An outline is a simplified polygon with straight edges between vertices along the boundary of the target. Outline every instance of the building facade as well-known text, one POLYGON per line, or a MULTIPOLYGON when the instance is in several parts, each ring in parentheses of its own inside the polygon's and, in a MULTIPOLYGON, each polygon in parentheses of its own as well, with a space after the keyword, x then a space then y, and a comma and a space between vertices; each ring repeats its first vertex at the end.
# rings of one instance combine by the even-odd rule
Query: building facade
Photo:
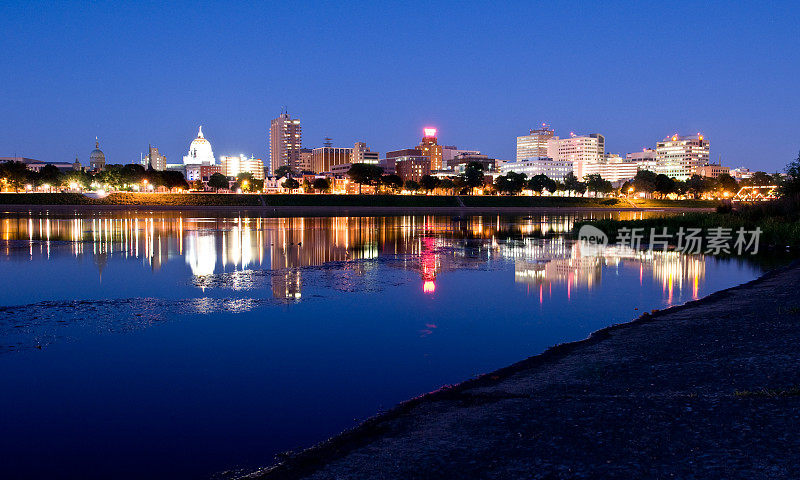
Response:
POLYGON ((370 151, 365 142, 356 142, 352 151, 350 164, 361 163, 377 165, 379 162, 379 152, 370 151))
POLYGON ((676 134, 657 143, 656 150, 656 173, 665 175, 683 181, 697 173, 698 168, 709 164, 710 152, 710 141, 701 134, 686 136, 680 136, 676 134))
POLYGON ((605 152, 605 141, 604 136, 600 134, 578 135, 572 134, 570 137, 561 139, 554 137, 548 141, 548 156, 556 161, 567 162, 572 162, 574 175, 580 179, 585 175, 584 170, 584 165, 588 163, 600 161, 605 152))
POLYGON ((480 155, 482 152, 475 150, 471 150, 459 149, 455 146, 442 146, 442 169, 452 168, 452 162, 457 156, 462 155, 480 155))
POLYGON ((549 157, 536 157, 514 162, 510 162, 503 164, 500 168, 500 173, 505 174, 510 172, 526 174, 528 178, 538 175, 544 175, 553 180, 563 183, 567 175, 573 171, 573 162, 569 160, 562 161, 553 159, 549 157))
POLYGON ((530 158, 545 157, 549 157, 548 146, 550 140, 554 138, 554 131, 545 124, 542 124, 542 127, 538 129, 530 129, 529 135, 517 137, 516 160, 519 161, 530 158))
POLYGON ((316 173, 329 172, 333 166, 347 163, 351 163, 353 148, 343 148, 328 146, 313 148, 311 170, 316 173))
POLYGON ((441 145, 438 145, 437 134, 437 129, 429 127, 423 128, 423 137, 417 149, 419 150, 422 156, 426 156, 430 158, 431 170, 441 170, 443 166, 443 150, 441 145))
POLYGON ((405 181, 412 181, 419 182, 423 176, 431 174, 431 161, 429 156, 404 156, 395 158, 395 170, 397 175, 401 177, 405 181))
POLYGON ((299 164, 299 169, 298 173, 304 171, 312 171, 312 158, 313 150, 308 148, 301 148, 299 154, 300 161, 299 164))
POLYGON ((157 147, 150 145, 148 147, 148 153, 143 162, 146 168, 151 168, 154 170, 161 171, 166 170, 166 157, 160 154, 157 147))
POLYGON ((254 179, 264 180, 264 168, 263 161, 259 159, 241 154, 237 156, 221 156, 221 173, 227 177, 232 178, 242 173, 251 173, 254 179))
POLYGON ((613 154, 606 154, 597 162, 588 162, 584 164, 584 176, 596 174, 600 175, 604 179, 613 183, 634 178, 639 170, 640 162, 613 154))
POLYGON ((450 161, 450 166, 454 172, 464 173, 463 172, 467 164, 474 162, 481 164, 484 172, 489 173, 496 171, 496 159, 491 158, 486 155, 480 154, 464 153, 457 156, 450 161))
POLYGON ((730 175, 731 169, 718 164, 708 164, 710 165, 701 166, 697 168, 696 174, 705 177, 716 178, 723 174, 727 174, 730 175))
POLYGON ((300 119, 292 119, 288 113, 283 113, 271 121, 270 130, 269 146, 270 158, 270 171, 272 176, 277 169, 283 166, 288 166, 298 172, 304 169, 300 153, 302 141, 302 135, 300 119))

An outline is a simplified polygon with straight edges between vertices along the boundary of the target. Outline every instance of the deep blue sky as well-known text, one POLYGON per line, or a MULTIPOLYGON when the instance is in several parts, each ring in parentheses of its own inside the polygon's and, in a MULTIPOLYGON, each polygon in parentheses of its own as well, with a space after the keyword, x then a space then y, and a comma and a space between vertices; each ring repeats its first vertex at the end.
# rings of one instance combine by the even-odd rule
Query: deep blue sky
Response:
POLYGON ((608 151, 622 153, 643 148, 672 133, 703 133, 712 140, 712 157, 728 165, 775 171, 797 156, 800 141, 800 2, 677 2, 644 4, 629 2, 566 3, 558 2, 263 2, 61 2, 57 4, 8 1, 0 3, 0 156, 19 154, 48 161, 87 160, 96 134, 111 163, 129 163, 152 142, 173 162, 180 161, 201 123, 217 155, 244 152, 268 159, 268 123, 285 106, 303 121, 303 146, 320 146, 325 135, 342 147, 361 139, 380 152, 417 144, 423 125, 438 126, 440 143, 478 149, 497 158, 513 159, 516 136, 546 120, 561 134, 598 132, 606 135, 608 151))

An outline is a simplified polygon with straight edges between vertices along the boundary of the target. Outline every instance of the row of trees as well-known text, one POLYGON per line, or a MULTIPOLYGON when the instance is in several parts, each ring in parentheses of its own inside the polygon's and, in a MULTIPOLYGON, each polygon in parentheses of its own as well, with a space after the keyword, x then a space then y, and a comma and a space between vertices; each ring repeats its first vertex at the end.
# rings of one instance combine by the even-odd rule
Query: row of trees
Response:
POLYGON ((94 184, 121 190, 130 190, 135 185, 139 187, 151 185, 155 188, 164 186, 169 189, 188 189, 189 185, 180 171, 162 171, 148 170, 137 164, 121 165, 107 164, 102 171, 93 174, 85 171, 73 171, 63 172, 56 167, 50 164, 43 166, 38 173, 28 169, 26 164, 12 161, 0 164, 0 177, 6 183, 7 187, 15 191, 23 190, 28 186, 35 188, 43 187, 52 190, 59 190, 63 188, 78 189, 88 189, 94 184))

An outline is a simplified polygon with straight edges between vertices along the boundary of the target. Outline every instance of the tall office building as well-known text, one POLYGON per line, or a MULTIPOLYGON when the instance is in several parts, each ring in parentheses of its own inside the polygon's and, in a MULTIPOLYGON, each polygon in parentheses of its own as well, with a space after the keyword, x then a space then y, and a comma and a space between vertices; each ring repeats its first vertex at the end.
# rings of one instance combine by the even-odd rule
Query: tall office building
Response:
POLYGON ((543 123, 541 129, 531 129, 529 135, 517 137, 516 161, 520 161, 529 158, 548 157, 548 142, 554 138, 554 131, 548 127, 548 125, 543 123))
POLYGON ((429 127, 423 128, 423 137, 417 149, 420 150, 421 154, 430 158, 430 170, 442 170, 442 164, 443 150, 441 145, 438 145, 437 134, 437 129, 429 127))
POLYGON ((698 133, 697 135, 685 136, 680 136, 676 134, 657 143, 656 150, 656 172, 683 181, 696 174, 699 168, 709 164, 710 152, 710 141, 698 133))
POLYGON ((166 170, 166 157, 160 154, 157 147, 149 145, 148 150, 148 154, 145 158, 143 163, 145 168, 151 168, 154 170, 161 171, 166 170))
POLYGON ((570 134, 570 137, 561 139, 554 137, 548 141, 548 157, 558 161, 569 161, 573 162, 573 173, 578 179, 582 179, 585 174, 584 169, 584 164, 589 163, 596 163, 601 160, 605 152, 605 141, 604 136, 599 134, 579 135, 570 134))
POLYGON ((301 139, 301 127, 299 119, 292 119, 288 113, 284 112, 276 118, 271 121, 270 130, 270 171, 273 176, 278 168, 287 165, 298 172, 303 170, 300 153, 302 140, 301 139))
POLYGON ((378 165, 379 161, 379 152, 371 151, 367 146, 365 142, 356 142, 352 151, 351 164, 362 163, 378 165))

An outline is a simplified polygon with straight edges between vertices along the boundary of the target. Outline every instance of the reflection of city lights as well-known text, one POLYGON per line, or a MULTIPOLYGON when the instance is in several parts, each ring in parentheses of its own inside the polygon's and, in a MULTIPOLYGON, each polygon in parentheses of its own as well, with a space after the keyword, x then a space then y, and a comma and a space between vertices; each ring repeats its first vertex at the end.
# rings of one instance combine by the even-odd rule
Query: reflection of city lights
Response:
POLYGON ((431 280, 428 280, 423 283, 423 292, 426 293, 434 293, 435 291, 435 282, 431 280))

